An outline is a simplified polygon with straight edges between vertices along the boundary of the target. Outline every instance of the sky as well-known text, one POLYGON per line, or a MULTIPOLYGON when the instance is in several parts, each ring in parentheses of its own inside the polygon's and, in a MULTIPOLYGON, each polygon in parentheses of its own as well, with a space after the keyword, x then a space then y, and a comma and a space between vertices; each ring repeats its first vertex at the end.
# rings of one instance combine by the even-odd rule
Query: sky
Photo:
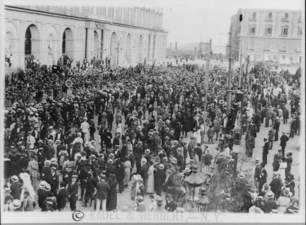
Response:
POLYGON ((304 6, 305 0, 89 0, 85 1, 75 0, 52 0, 52 3, 47 1, 29 0, 4 0, 4 3, 15 4, 27 2, 29 4, 64 5, 87 5, 133 7, 131 6, 146 7, 154 7, 163 8, 163 27, 169 31, 167 39, 167 47, 169 47, 171 42, 173 47, 175 42, 177 42, 178 46, 189 43, 193 43, 202 41, 207 42, 212 38, 212 49, 214 53, 225 53, 225 47, 227 43, 231 17, 238 12, 239 9, 275 9, 298 10, 304 11, 304 6))

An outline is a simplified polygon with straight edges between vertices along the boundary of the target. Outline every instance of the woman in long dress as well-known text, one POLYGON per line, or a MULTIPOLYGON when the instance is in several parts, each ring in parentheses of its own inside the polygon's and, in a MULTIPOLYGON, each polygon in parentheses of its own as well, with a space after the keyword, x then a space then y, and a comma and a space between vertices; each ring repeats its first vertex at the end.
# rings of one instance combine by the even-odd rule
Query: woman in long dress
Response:
POLYGON ((285 183, 285 177, 286 179, 285 174, 285 169, 287 168, 287 164, 285 156, 284 158, 283 156, 282 161, 280 164, 278 171, 281 177, 283 184, 285 183))
POLYGON ((60 168, 62 168, 64 164, 66 157, 70 156, 69 155, 67 150, 65 148, 63 151, 62 149, 59 153, 59 158, 60 156, 59 163, 60 168))
POLYGON ((27 170, 28 170, 31 177, 32 183, 34 189, 37 190, 38 186, 38 176, 39 172, 38 171, 38 167, 37 156, 33 155, 34 156, 31 156, 29 164, 28 162, 28 166, 27 170))
POLYGON ((24 197, 25 190, 26 191, 30 192, 29 193, 29 197, 30 197, 32 201, 35 201, 34 196, 35 198, 35 192, 33 186, 32 187, 31 182, 30 175, 27 173, 20 173, 20 177, 23 183, 21 195, 20 194, 20 199, 23 203, 24 197))
POLYGON ((131 162, 126 156, 124 164, 125 172, 124 181, 124 185, 125 187, 128 186, 129 181, 130 177, 131 170, 132 166, 131 167, 131 162))
POLYGON ((154 166, 152 161, 149 161, 148 177, 147 186, 147 193, 149 194, 153 194, 154 192, 154 166))

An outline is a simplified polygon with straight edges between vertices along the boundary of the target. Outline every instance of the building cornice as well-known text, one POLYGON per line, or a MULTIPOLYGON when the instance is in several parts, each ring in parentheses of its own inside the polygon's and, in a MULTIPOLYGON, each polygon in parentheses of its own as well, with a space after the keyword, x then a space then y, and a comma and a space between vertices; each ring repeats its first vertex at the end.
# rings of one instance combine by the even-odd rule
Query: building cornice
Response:
POLYGON ((101 19, 97 19, 89 18, 86 16, 81 17, 70 15, 65 15, 53 12, 48 12, 35 9, 23 8, 22 7, 6 5, 5 8, 6 10, 30 13, 35 14, 47 16, 58 17, 62 18, 69 19, 77 20, 87 22, 94 22, 103 23, 108 25, 112 25, 129 28, 136 29, 147 30, 153 32, 168 34, 168 31, 161 29, 155 29, 144 27, 115 22, 108 21, 101 19))

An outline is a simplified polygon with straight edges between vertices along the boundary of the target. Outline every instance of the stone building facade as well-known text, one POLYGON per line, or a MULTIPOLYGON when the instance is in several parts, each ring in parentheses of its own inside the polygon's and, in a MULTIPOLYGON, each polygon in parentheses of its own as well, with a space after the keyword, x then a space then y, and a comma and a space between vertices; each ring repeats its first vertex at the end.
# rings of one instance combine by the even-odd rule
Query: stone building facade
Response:
POLYGON ((162 9, 151 8, 123 7, 91 7, 47 6, 5 5, 5 55, 12 55, 12 64, 11 69, 25 69, 25 58, 32 54, 43 65, 52 65, 57 63, 57 61, 62 54, 66 54, 74 60, 74 62, 83 60, 85 58, 91 60, 94 56, 104 60, 107 59, 111 61, 111 64, 128 65, 145 61, 161 60, 166 57, 167 35, 167 31, 162 28, 162 20, 163 14, 162 9))
MULTIPOLYGON (((231 26, 232 40, 229 36, 228 46, 231 45, 232 56, 234 60, 239 61, 241 54, 242 60, 249 56, 251 62, 258 61, 273 61, 282 64, 300 64, 302 61, 302 38, 304 30, 303 20, 301 11, 277 10, 262 10, 240 9, 237 14, 233 15, 231 19, 231 26)), ((229 47, 227 49, 227 56, 229 56, 229 47)))

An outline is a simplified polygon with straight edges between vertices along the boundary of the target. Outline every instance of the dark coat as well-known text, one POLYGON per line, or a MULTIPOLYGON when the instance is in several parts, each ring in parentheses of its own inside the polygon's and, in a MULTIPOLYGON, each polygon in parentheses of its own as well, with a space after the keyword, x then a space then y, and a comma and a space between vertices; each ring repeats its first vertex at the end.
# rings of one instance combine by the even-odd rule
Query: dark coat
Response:
POLYGON ((54 147, 50 145, 45 145, 44 148, 44 152, 47 159, 50 160, 54 157, 55 151, 54 147))
POLYGON ((20 199, 21 192, 22 186, 20 182, 14 182, 16 183, 12 183, 10 187, 11 191, 11 196, 15 199, 20 199))
POLYGON ((109 192, 110 188, 107 182, 105 181, 99 181, 96 186, 97 191, 96 193, 96 197, 101 200, 107 199, 108 195, 108 190, 109 192))
POLYGON ((68 196, 68 192, 66 188, 62 188, 64 189, 60 189, 57 195, 57 205, 58 209, 61 209, 65 208, 68 196))
POLYGON ((285 147, 288 140, 289 140, 288 136, 284 135, 282 135, 280 139, 280 146, 285 147))
POLYGON ((139 173, 141 176, 143 180, 147 180, 148 178, 148 167, 149 169, 148 164, 146 164, 142 166, 139 172, 139 173))
POLYGON ((41 172, 41 180, 43 180, 50 184, 52 175, 51 172, 51 168, 49 167, 44 167, 41 172))
POLYGON ((279 194, 281 190, 282 184, 281 180, 277 178, 276 178, 272 180, 270 184, 271 190, 275 195, 278 195, 279 194))
POLYGON ((268 154, 269 152, 269 143, 267 142, 266 141, 263 147, 263 154, 268 154))
POLYGON ((106 207, 108 211, 112 211, 112 210, 116 209, 117 205, 117 194, 116 187, 117 183, 116 180, 113 180, 109 181, 109 188, 107 196, 106 207))
POLYGON ((164 183, 165 181, 163 188, 164 192, 168 192, 167 191, 170 187, 174 186, 174 184, 172 176, 171 176, 167 179, 166 177, 165 179, 164 183))
POLYGON ((164 183, 166 176, 165 170, 164 169, 160 170, 162 169, 157 169, 154 173, 154 182, 156 186, 162 187, 164 183))
POLYGON ((43 203, 48 196, 48 192, 44 190, 40 189, 37 191, 38 197, 38 203, 40 208, 43 208, 43 203))

